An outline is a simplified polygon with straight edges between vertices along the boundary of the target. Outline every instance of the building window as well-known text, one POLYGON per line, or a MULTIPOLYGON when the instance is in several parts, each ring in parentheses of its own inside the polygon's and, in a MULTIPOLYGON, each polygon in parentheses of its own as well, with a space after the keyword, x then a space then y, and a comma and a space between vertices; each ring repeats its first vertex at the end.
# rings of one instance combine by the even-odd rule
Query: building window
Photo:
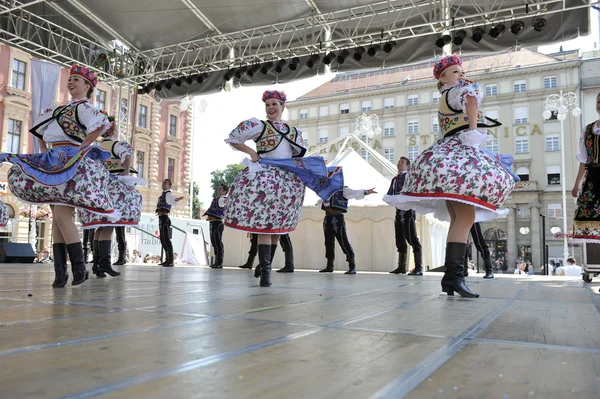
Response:
POLYGON ((173 137, 177 137, 177 117, 173 115, 170 115, 169 120, 169 135, 173 137))
POLYGON ((514 123, 517 124, 527 123, 528 121, 528 108, 529 107, 525 106, 514 107, 514 123))
POLYGON ((318 130, 319 134, 319 143, 327 143, 328 141, 328 129, 326 128, 322 128, 318 130))
POLYGON ((25 62, 15 59, 13 59, 11 87, 21 90, 25 90, 26 66, 25 62))
POLYGON ((523 219, 530 218, 531 216, 529 207, 517 207, 517 218, 519 219, 523 219))
POLYGON ((517 137, 515 141, 516 146, 515 148, 515 152, 518 153, 528 153, 529 151, 529 147, 528 138, 526 137, 517 137))
POLYGON ((119 117, 122 123, 128 123, 128 103, 127 99, 121 99, 119 117))
POLYGON ((385 148, 384 151, 384 155, 387 160, 393 163, 395 162, 395 149, 393 148, 385 148))
POLYGON ((550 185, 560 185, 561 181, 560 166, 556 165, 551 165, 553 166, 547 166, 547 184, 550 185))
POLYGON ((309 147, 309 143, 308 138, 303 138, 303 145, 306 149, 307 148, 309 147))
POLYGON ((485 96, 496 96, 498 93, 498 88, 497 84, 487 84, 489 85, 485 85, 485 96))
POLYGON ((394 136, 395 134, 395 125, 393 121, 388 121, 390 122, 384 122, 384 136, 394 136))
POLYGON ((106 92, 102 90, 96 90, 96 97, 95 95, 96 102, 96 106, 101 110, 106 110, 106 92))
POLYGON ((141 105, 139 107, 139 115, 138 126, 141 128, 147 128, 147 106, 141 105))
POLYGON ((550 134, 546 135, 546 151, 559 151, 560 147, 559 134, 550 134))
POLYGON ((136 151, 136 168, 138 173, 138 177, 143 178, 144 176, 144 152, 140 151, 136 151))
POLYGON ((10 119, 9 117, 8 122, 7 149, 7 152, 12 153, 20 153, 20 143, 22 122, 18 120, 10 119))
POLYGON ((414 106, 419 104, 419 98, 418 94, 410 94, 412 95, 408 95, 408 105, 410 106, 414 106))
POLYGON ((371 111, 372 107, 372 105, 371 100, 365 100, 361 102, 361 108, 363 112, 366 112, 371 111))
POLYGON ((384 98, 384 109, 389 109, 394 108, 394 98, 392 97, 387 97, 389 98, 384 98))
POLYGON ((499 152, 499 139, 494 138, 486 142, 485 147, 487 150, 492 152, 497 153, 499 152))
POLYGON ((527 89, 527 84, 526 80, 519 80, 514 82, 514 92, 516 93, 521 92, 525 92, 527 89))
POLYGON ((350 130, 349 126, 340 126, 339 131, 339 135, 340 137, 345 136, 349 134, 349 130, 350 130))
POLYGON ((555 76, 551 76, 547 77, 544 77, 544 88, 547 89, 556 88, 557 86, 557 77, 555 76))
POLYGON ((516 173, 522 181, 529 181, 529 177, 530 173, 528 168, 526 167, 519 167, 516 171, 516 173))
POLYGON ((439 103, 441 96, 442 95, 438 92, 440 91, 433 91, 432 94, 432 103, 439 103))
POLYGON ((168 158, 167 171, 167 177, 174 185, 175 183, 175 159, 171 158, 168 158))
POLYGON ((407 151, 407 156, 408 158, 411 162, 415 160, 419 154, 419 146, 417 145, 413 146, 408 146, 407 151))
POLYGON ((548 204, 548 208, 547 215, 548 218, 562 218, 562 205, 560 204, 548 204))
POLYGON ((439 132, 439 117, 437 116, 432 116, 432 132, 439 132))
POLYGON ((364 160, 370 163, 371 158, 371 154, 366 151, 367 150, 362 150, 361 155, 364 160))
POLYGON ((319 115, 320 117, 324 117, 328 116, 329 107, 327 106, 323 106, 319 107, 319 115))
POLYGON ((485 116, 492 119, 497 120, 498 120, 499 114, 499 113, 498 109, 486 109, 485 112, 485 116))
POLYGON ((299 117, 299 119, 303 120, 304 119, 308 119, 308 110, 306 109, 302 109, 304 110, 300 110, 299 117))
POLYGON ((347 104, 340 104, 340 114, 348 114, 349 112, 349 108, 350 108, 349 104, 345 103, 347 104))
POLYGON ((419 132, 419 121, 417 120, 408 120, 408 134, 418 134, 419 132))

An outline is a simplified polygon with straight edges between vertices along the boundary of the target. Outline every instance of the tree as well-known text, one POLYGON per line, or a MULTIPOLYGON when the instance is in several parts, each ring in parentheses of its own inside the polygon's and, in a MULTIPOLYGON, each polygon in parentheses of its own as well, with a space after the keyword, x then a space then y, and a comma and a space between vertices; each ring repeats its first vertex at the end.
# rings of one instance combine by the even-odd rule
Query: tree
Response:
POLYGON ((199 188, 196 182, 193 182, 193 190, 192 211, 192 219, 201 219, 201 212, 200 210, 203 204, 199 199, 198 194, 199 196, 199 188))
POLYGON ((211 172, 211 186, 215 194, 220 185, 225 184, 230 188, 238 173, 244 169, 244 166, 240 164, 230 164, 223 170, 219 169, 211 172))

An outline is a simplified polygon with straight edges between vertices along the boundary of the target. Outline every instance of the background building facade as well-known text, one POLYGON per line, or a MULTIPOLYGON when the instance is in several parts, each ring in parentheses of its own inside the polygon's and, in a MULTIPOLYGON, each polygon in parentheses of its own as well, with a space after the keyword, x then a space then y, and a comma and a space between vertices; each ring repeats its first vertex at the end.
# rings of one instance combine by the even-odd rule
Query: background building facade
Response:
MULTIPOLYGON (((190 158, 192 126, 192 108, 181 110, 178 101, 159 100, 148 94, 139 95, 135 90, 99 82, 91 100, 97 106, 118 118, 120 125, 120 138, 132 144, 135 154, 133 165, 148 183, 147 187, 139 187, 143 200, 143 213, 154 213, 158 197, 162 192, 161 183, 164 178, 170 178, 173 182, 172 190, 176 196, 187 195, 190 179, 190 158)), ((31 105, 31 56, 23 51, 4 45, 0 45, 0 151, 15 153, 33 153, 33 136, 28 131, 32 124, 31 105)), ((7 184, 7 173, 11 165, 5 164, 0 167, 0 197, 9 209, 10 222, 6 230, 0 232, 0 239, 4 241, 30 241, 30 207, 11 194, 7 184)), ((42 211, 38 216, 38 249, 50 246, 51 233, 49 224, 42 211)), ((60 104, 70 100, 66 85, 70 70, 62 68, 54 104, 60 104)), ((189 201, 184 201, 173 209, 174 216, 189 216, 189 201)))
MULTIPOLYGON (((513 155, 515 160, 513 169, 522 179, 505 205, 509 210, 508 216, 483 225, 493 256, 508 268, 513 269, 517 259, 528 259, 538 268, 542 263, 542 234, 546 238, 550 259, 557 258, 562 259, 562 239, 555 237, 550 231, 553 226, 562 229, 562 212, 567 212, 570 227, 575 204, 569 192, 566 210, 562 209, 562 179, 566 179, 567 188, 570 193, 579 164, 575 158, 582 125, 596 120, 594 86, 589 85, 590 95, 581 90, 582 61, 575 52, 545 55, 526 49, 463 59, 467 77, 479 82, 483 92, 482 106, 486 115, 502 122, 503 126, 488 130, 495 137, 485 145, 489 150, 513 155), (561 91, 577 93, 584 111, 580 118, 569 116, 564 122, 565 142, 566 176, 561 176, 560 122, 554 116, 548 122, 542 117, 547 96, 561 91), (545 218, 545 232, 541 231, 541 218, 545 218)), ((335 145, 327 146, 330 140, 356 131, 356 118, 364 113, 377 115, 382 132, 367 142, 393 164, 403 155, 412 160, 438 139, 439 131, 437 116, 439 96, 432 74, 434 60, 414 65, 359 73, 342 74, 289 104, 290 124, 301 127, 310 149, 320 148, 320 154, 332 160, 337 150, 335 145)), ((597 75, 596 88, 600 83, 599 65, 589 65, 590 73, 597 75)), ((365 151, 355 147, 368 162, 370 157, 365 151)), ((386 172, 374 162, 372 165, 386 176, 386 172)), ((580 249, 575 248, 575 255, 579 256, 580 249)))

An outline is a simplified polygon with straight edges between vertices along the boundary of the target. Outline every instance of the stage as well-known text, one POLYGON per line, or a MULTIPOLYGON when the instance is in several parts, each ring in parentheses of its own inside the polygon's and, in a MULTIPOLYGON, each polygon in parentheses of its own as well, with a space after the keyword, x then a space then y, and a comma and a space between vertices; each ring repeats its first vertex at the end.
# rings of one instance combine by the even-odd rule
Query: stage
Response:
POLYGON ((293 274, 272 274, 272 288, 260 288, 251 271, 232 268, 217 270, 201 267, 162 268, 156 265, 131 265, 115 268, 123 272, 121 277, 100 279, 93 276, 81 286, 52 289, 53 271, 51 264, 1 264, 0 269, 0 398, 425 398, 600 398, 600 278, 588 285, 576 278, 498 276, 492 280, 481 280, 482 274, 468 276, 468 285, 482 297, 474 300, 440 295, 440 273, 431 273, 422 278, 374 273, 347 275, 297 271, 293 274))

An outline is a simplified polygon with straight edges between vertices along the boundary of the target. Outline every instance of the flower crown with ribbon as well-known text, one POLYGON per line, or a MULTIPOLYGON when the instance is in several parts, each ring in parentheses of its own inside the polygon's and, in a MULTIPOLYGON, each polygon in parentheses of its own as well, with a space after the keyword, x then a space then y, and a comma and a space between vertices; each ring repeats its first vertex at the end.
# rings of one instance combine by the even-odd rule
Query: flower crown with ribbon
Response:
POLYGON ((270 90, 268 90, 263 93, 262 97, 262 101, 265 102, 269 99, 276 99, 284 103, 287 101, 287 97, 284 91, 270 90))
POLYGON ((73 64, 70 70, 70 75, 79 75, 83 77, 85 79, 94 87, 97 85, 98 81, 96 75, 93 71, 86 67, 82 65, 77 64, 73 64))
POLYGON ((447 56, 440 59, 434 66, 433 70, 433 74, 436 80, 438 80, 444 71, 453 66, 457 65, 462 67, 462 62, 457 55, 453 54, 454 55, 447 56))

